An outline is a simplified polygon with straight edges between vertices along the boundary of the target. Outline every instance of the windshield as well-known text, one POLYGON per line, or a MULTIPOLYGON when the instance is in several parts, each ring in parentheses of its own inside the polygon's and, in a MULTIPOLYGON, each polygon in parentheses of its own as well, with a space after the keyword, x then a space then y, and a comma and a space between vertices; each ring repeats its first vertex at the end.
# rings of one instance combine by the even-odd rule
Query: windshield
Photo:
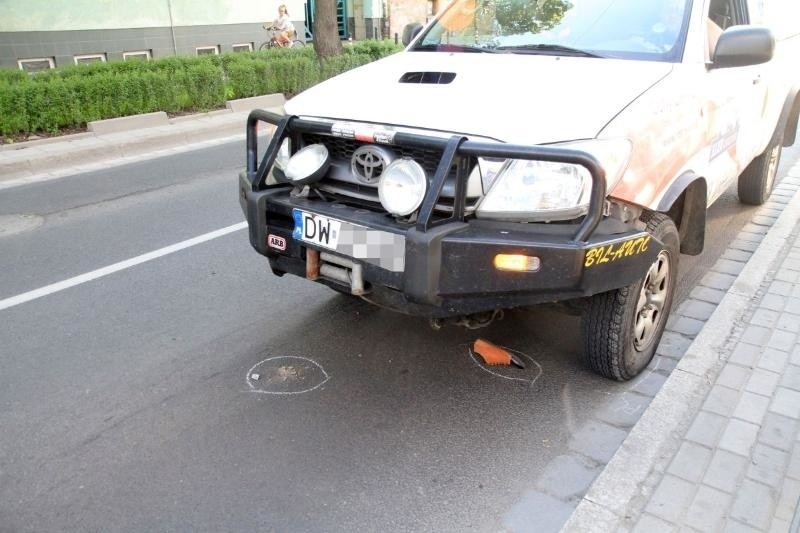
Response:
POLYGON ((412 49, 420 51, 494 52, 592 56, 663 61, 676 61, 681 59, 688 12, 687 7, 691 0, 457 0, 443 12, 412 49))

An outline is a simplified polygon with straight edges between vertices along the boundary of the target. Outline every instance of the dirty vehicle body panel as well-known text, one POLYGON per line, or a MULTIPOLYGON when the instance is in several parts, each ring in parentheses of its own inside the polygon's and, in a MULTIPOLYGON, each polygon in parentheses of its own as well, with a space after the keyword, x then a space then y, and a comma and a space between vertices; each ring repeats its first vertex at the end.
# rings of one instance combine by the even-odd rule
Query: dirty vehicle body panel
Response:
MULTIPOLYGON (((464 316, 547 302, 586 300, 584 357, 593 369, 615 379, 630 379, 645 367, 654 352, 670 309, 679 252, 700 254, 705 236, 705 209, 739 178, 741 201, 761 203, 774 186, 771 161, 780 153, 780 144, 793 142, 800 102, 795 62, 800 52, 800 31, 786 26, 774 34, 749 22, 768 22, 793 9, 789 0, 658 0, 653 2, 596 0, 574 4, 556 2, 562 9, 545 28, 518 27, 491 2, 457 0, 417 34, 406 51, 344 74, 312 88, 287 103, 285 116, 254 110, 247 123, 247 168, 239 178, 240 202, 249 222, 251 246, 267 257, 273 273, 301 276, 401 312, 433 318, 464 316), (623 40, 607 18, 624 14, 643 19, 652 39, 629 29, 623 40), (258 124, 271 123, 275 129, 262 160, 258 156, 258 124)), ((518 1, 534 12, 541 3, 518 1)))

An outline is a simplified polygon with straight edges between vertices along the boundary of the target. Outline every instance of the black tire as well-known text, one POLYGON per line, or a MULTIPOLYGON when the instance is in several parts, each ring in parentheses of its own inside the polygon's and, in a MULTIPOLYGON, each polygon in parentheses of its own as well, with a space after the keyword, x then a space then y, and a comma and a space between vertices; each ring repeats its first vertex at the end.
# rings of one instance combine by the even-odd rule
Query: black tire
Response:
POLYGON ((270 41, 265 41, 260 45, 258 50, 260 51, 267 50, 271 48, 272 48, 272 42, 270 41))
POLYGON ((292 47, 305 47, 306 43, 303 41, 298 39, 294 39, 292 42, 292 47))
POLYGON ((783 139, 782 135, 776 135, 764 152, 753 160, 745 169, 739 177, 738 182, 738 195, 741 202, 750 205, 761 205, 768 199, 774 187, 782 149, 783 139))
POLYGON ((656 260, 640 280, 628 286, 592 296, 588 301, 582 320, 583 357, 587 365, 602 376, 620 381, 626 381, 638 375, 652 360, 666 324, 674 295, 679 254, 679 236, 677 228, 670 218, 660 213, 646 213, 641 217, 653 239, 663 243, 656 260))

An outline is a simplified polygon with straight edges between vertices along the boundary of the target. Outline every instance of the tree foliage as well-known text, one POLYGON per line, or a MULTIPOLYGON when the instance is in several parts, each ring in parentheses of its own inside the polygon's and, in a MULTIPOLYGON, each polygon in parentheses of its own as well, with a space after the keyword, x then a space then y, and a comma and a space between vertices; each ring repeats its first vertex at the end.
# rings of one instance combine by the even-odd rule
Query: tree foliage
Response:
POLYGON ((496 19, 499 24, 501 35, 521 34, 526 32, 537 33, 548 30, 559 24, 565 13, 573 5, 567 0, 540 0, 536 1, 526 0, 490 0, 483 9, 494 9, 496 19))

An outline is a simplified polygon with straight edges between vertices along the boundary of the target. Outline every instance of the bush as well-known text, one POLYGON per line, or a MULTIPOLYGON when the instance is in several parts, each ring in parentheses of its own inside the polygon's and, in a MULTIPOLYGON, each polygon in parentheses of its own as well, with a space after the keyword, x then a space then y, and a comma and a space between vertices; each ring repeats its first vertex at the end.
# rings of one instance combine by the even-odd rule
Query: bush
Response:
POLYGON ((0 135, 9 136, 24 132, 30 131, 26 102, 26 92, 23 86, 17 85, 12 86, 0 84, 0 135))
POLYGON ((27 76, 25 72, 21 70, 15 69, 0 69, 0 87, 7 85, 18 83, 26 80, 27 76))
POLYGON ((373 61, 373 57, 365 53, 360 53, 353 52, 347 53, 340 56, 333 57, 321 62, 321 79, 326 79, 337 75, 357 67, 364 65, 373 61))
POLYGON ((0 68, 0 135, 11 137, 39 132, 56 133, 60 128, 81 126, 91 121, 156 111, 172 113, 184 111, 205 111, 223 106, 226 100, 272 93, 296 94, 323 80, 403 49, 390 41, 371 40, 345 45, 344 54, 319 63, 312 46, 283 49, 279 48, 250 53, 230 53, 219 56, 171 57, 147 62, 137 61, 82 64, 29 74, 19 70, 0 68))
POLYGON ((354 54, 365 54, 370 56, 372 60, 376 60, 400 51, 403 50, 403 46, 399 44, 395 44, 392 40, 368 40, 364 41, 360 41, 346 47, 346 52, 349 48, 354 54))
POLYGON ((190 110, 206 111, 225 104, 224 75, 221 66, 210 61, 189 66, 183 73, 183 86, 186 90, 188 101, 184 102, 183 109, 190 110))

